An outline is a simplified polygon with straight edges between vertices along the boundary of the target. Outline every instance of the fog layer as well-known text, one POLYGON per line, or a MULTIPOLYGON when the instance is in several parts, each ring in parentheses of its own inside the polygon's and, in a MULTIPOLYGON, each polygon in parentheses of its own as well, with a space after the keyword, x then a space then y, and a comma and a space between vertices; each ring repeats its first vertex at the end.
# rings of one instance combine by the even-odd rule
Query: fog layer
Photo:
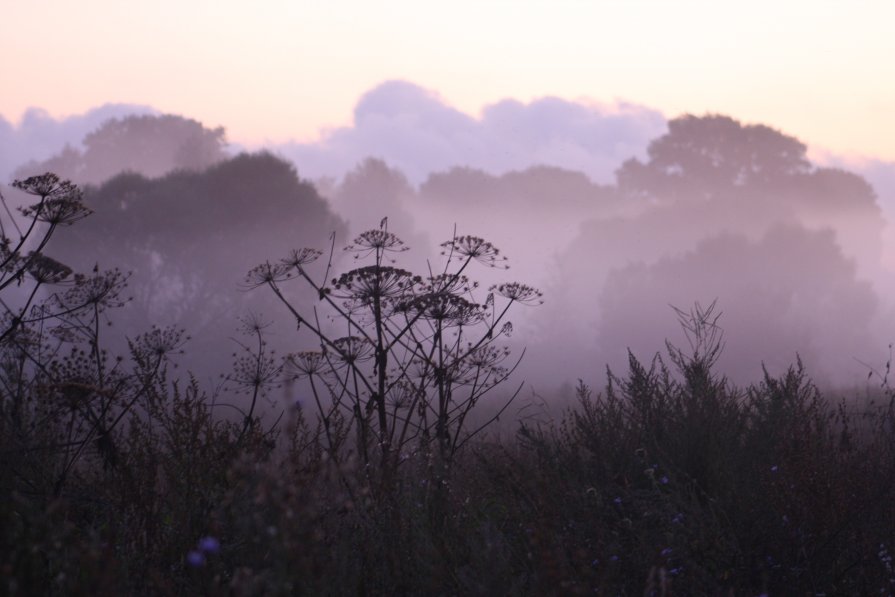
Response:
MULTIPOLYGON (((58 257, 77 268, 116 266, 132 272, 133 301, 122 329, 172 322, 190 329, 203 356, 216 352, 235 328, 237 315, 260 310, 271 320, 284 350, 293 340, 288 321, 272 302, 238 293, 238 284, 251 265, 283 257, 291 247, 330 248, 332 231, 338 247, 363 230, 386 224, 414 250, 401 256, 407 267, 422 272, 439 258, 439 245, 454 233, 484 236, 510 257, 511 270, 485 272, 484 284, 512 279, 537 285, 545 291, 546 304, 517 315, 515 341, 526 348, 525 378, 543 392, 580 377, 599 384, 607 365, 623 372, 629 352, 646 361, 664 350, 666 341, 684 343, 673 308, 717 302, 726 347, 718 367, 736 381, 754 380, 764 366, 774 373, 801 357, 814 377, 838 384, 856 384, 888 356, 885 346, 894 338, 891 273, 884 259, 889 236, 884 207, 895 178, 892 164, 866 162, 867 178, 831 158, 813 164, 803 143, 783 132, 718 115, 684 116, 666 122, 657 112, 634 106, 593 107, 549 98, 526 104, 507 100, 488 107, 477 120, 450 108, 432 94, 406 83, 391 81, 366 94, 357 105, 353 126, 327 132, 319 143, 281 146, 278 154, 230 155, 222 129, 208 129, 196 121, 172 116, 138 116, 107 121, 55 156, 17 165, 18 177, 51 169, 89 187, 86 202, 96 213, 60 242, 58 257)), ((8 140, 28 129, 24 125, 0 130, 8 140)), ((338 255, 336 267, 351 267, 338 255)), ((195 366, 210 372, 211 362, 195 366)))

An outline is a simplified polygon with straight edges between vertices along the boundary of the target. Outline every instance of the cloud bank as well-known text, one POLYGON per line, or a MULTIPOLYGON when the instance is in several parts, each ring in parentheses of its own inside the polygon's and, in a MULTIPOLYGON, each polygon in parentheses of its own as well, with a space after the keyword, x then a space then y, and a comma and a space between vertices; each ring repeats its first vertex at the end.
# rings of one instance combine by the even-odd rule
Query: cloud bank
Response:
POLYGON ((318 142, 285 144, 276 148, 286 157, 296 163, 302 176, 313 178, 326 176, 339 177, 366 157, 378 157, 407 175, 411 182, 419 184, 432 172, 443 171, 455 166, 468 166, 499 174, 536 165, 550 165, 583 172, 596 182, 611 183, 615 169, 626 159, 643 154, 649 141, 666 132, 666 119, 659 111, 628 103, 589 104, 548 97, 525 103, 509 99, 487 106, 478 119, 450 107, 435 93, 405 81, 389 81, 378 86, 361 97, 355 109, 352 125, 328 130, 318 142))

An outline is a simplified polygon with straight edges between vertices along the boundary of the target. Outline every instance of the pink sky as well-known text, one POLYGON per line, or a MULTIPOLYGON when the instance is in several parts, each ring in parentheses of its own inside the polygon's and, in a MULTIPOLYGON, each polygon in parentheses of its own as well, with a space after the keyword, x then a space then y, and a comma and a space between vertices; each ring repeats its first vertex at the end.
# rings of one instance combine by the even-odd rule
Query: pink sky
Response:
POLYGON ((322 129, 349 123, 357 98, 386 79, 404 79, 439 92, 445 102, 475 116, 484 106, 508 97, 526 101, 549 95, 584 102, 611 103, 620 99, 656 108, 670 118, 684 112, 721 112, 749 122, 763 122, 797 136, 810 145, 843 154, 895 159, 895 36, 891 35, 895 3, 886 1, 723 2, 718 0, 619 0, 534 2, 340 2, 193 0, 137 2, 114 0, 33 0, 7 5, 0 28, 1 115, 15 124, 27 107, 39 106, 58 118, 109 102, 141 103, 227 127, 231 140, 249 144, 316 139, 322 129))

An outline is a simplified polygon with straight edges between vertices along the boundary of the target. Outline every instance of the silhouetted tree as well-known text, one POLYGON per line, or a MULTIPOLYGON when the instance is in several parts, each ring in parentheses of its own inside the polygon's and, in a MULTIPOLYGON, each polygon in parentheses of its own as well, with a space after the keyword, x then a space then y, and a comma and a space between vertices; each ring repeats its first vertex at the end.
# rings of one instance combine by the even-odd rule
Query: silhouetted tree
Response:
POLYGON ((135 172, 150 177, 157 177, 178 169, 202 170, 226 158, 224 128, 208 129, 197 121, 173 115, 142 115, 109 120, 84 138, 84 151, 67 145, 59 154, 41 163, 29 163, 19 168, 16 173, 22 176, 50 170, 83 184, 99 184, 122 172, 135 172))
POLYGON ((670 121, 668 133, 651 142, 648 148, 648 161, 644 163, 635 158, 625 162, 617 173, 618 185, 622 191, 632 196, 657 201, 710 199, 731 191, 747 189, 752 192, 772 187, 788 177, 810 172, 812 164, 805 158, 806 146, 798 140, 764 125, 743 125, 730 117, 718 115, 698 116, 686 115, 670 121))
POLYGON ((200 336, 207 332, 218 336, 232 333, 236 317, 252 306, 238 289, 241 273, 269 254, 281 254, 298 242, 326 245, 331 234, 344 229, 311 184, 300 180, 292 166, 268 153, 236 156, 203 172, 179 171, 155 180, 136 174, 123 174, 85 193, 85 202, 95 215, 53 248, 77 267, 90 267, 98 261, 102 267, 116 267, 132 272, 130 289, 134 297, 131 326, 140 329, 152 324, 175 323, 200 336))

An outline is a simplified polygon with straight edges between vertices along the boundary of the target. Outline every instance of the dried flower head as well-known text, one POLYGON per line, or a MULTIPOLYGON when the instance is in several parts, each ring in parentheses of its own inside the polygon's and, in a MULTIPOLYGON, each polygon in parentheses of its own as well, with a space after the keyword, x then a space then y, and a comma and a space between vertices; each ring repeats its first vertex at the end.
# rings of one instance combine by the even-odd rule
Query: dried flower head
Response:
POLYGON ((259 354, 247 354, 237 358, 234 364, 234 369, 231 379, 240 385, 250 388, 263 389, 276 384, 283 367, 271 356, 265 353, 259 354))
POLYGON ((326 370, 327 364, 325 353, 321 351, 304 351, 287 356, 287 364, 296 372, 297 377, 317 375, 326 370))
POLYGON ((239 331, 244 334, 250 336, 255 336, 262 333, 264 330, 272 325, 271 321, 263 319, 262 315, 252 312, 242 317, 238 318, 239 324, 239 331))
POLYGON ((361 253, 380 252, 401 252, 409 250, 405 245, 403 241, 395 235, 383 229, 377 230, 369 230, 362 233, 354 240, 352 245, 345 247, 346 251, 361 253))
POLYGON ((251 269, 246 276, 244 282, 244 286, 248 289, 254 288, 268 284, 273 284, 287 280, 295 276, 291 272, 291 266, 284 263, 271 264, 270 262, 265 262, 251 269))
POLYGON ((92 211, 83 204, 83 195, 80 189, 69 180, 61 181, 57 175, 50 173, 14 181, 13 186, 27 193, 42 198, 39 202, 29 207, 21 208, 20 211, 27 217, 32 217, 40 221, 58 225, 65 225, 70 224, 89 215, 92 211))
POLYGON ((150 331, 140 335, 134 340, 130 344, 132 352, 136 352, 146 355, 152 355, 159 358, 164 358, 174 354, 183 354, 182 346, 190 339, 185 334, 185 330, 172 327, 161 328, 153 327, 150 331))
POLYGON ((535 305, 543 304, 543 293, 540 291, 530 286, 516 282, 512 282, 493 286, 488 291, 494 292, 512 301, 524 304, 535 305))
POLYGON ((445 250, 441 253, 450 257, 456 255, 459 259, 470 258, 475 260, 489 267, 499 267, 505 269, 509 267, 506 263, 507 257, 500 255, 500 251, 491 243, 479 237, 467 235, 468 236, 460 236, 441 244, 445 250))
POLYGON ((437 292, 416 296, 401 307, 407 310, 416 312, 421 318, 434 321, 438 321, 452 325, 468 326, 482 321, 484 316, 481 306, 471 302, 458 295, 442 292, 437 292))
POLYGON ((364 338, 356 336, 346 336, 333 341, 334 347, 340 361, 349 365, 358 362, 366 360, 372 357, 373 350, 373 346, 369 341, 364 338))
POLYGON ((26 267, 27 271, 37 282, 42 283, 57 284, 62 282, 68 278, 72 273, 71 268, 43 254, 31 252, 26 259, 26 267))
POLYGON ((423 288, 423 292, 432 293, 443 293, 466 294, 478 287, 478 282, 470 282, 466 276, 453 274, 441 274, 427 278, 427 282, 423 288))
POLYGON ((61 297, 56 297, 61 307, 68 310, 79 308, 88 305, 96 305, 102 308, 115 308, 124 306, 130 299, 122 298, 121 294, 127 285, 127 276, 117 269, 96 273, 91 276, 75 275, 74 286, 65 292, 61 297))
POLYGON ((289 255, 281 260, 283 264, 292 268, 299 269, 317 260, 322 255, 322 251, 310 248, 303 248, 298 250, 292 250, 289 255))
POLYGON ((368 305, 376 298, 383 300, 390 300, 398 298, 408 291, 415 285, 421 283, 421 278, 412 274, 408 271, 399 268, 375 266, 368 266, 347 272, 336 279, 331 280, 338 297, 364 305, 368 305))

